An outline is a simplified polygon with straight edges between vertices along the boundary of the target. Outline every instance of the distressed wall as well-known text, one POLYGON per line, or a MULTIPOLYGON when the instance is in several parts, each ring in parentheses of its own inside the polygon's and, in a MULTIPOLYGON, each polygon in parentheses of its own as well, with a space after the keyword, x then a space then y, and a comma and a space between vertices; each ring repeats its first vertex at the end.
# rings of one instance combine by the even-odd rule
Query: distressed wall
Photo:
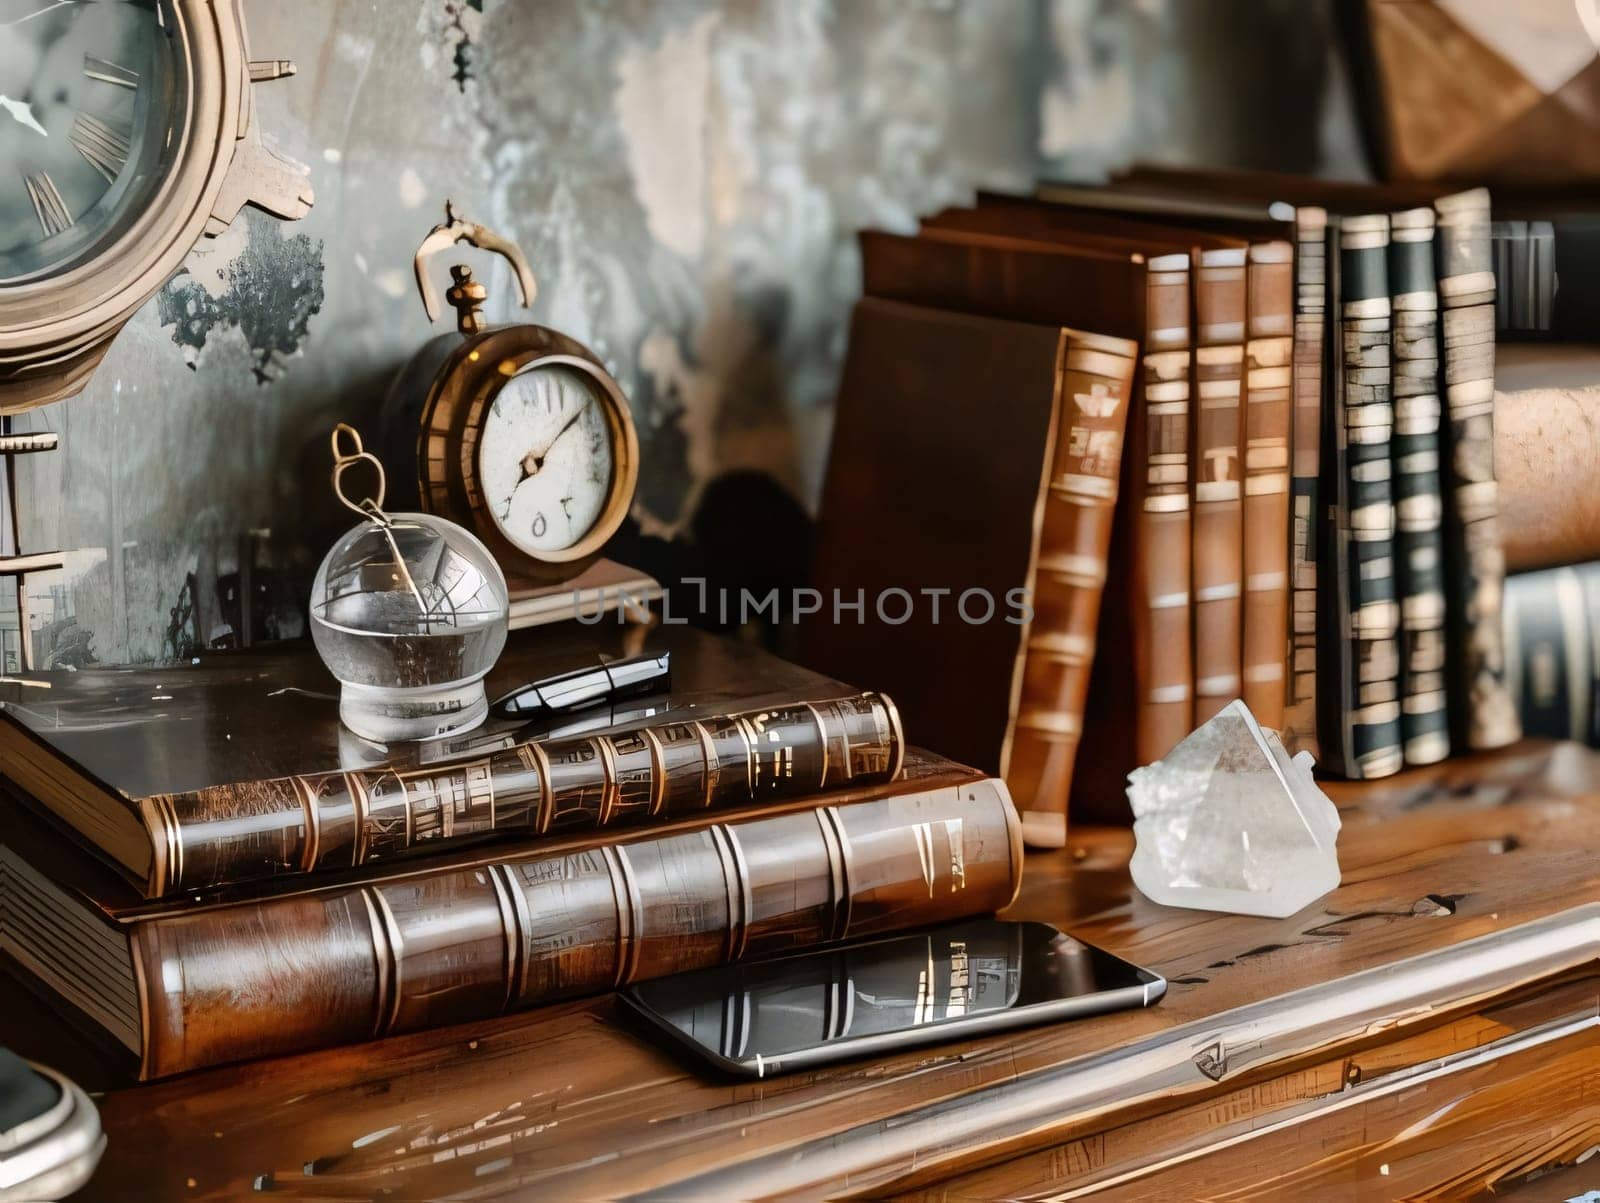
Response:
MULTIPOLYGON (((858 268, 852 234, 865 224, 909 230, 920 213, 968 199, 976 186, 1023 189, 1039 174, 1090 176, 1135 158, 1358 174, 1353 122, 1324 4, 1300 0, 660 0, 246 0, 255 54, 295 58, 299 76, 257 89, 265 127, 312 169, 318 204, 307 220, 286 226, 253 214, 206 248, 125 329, 84 396, 19 419, 15 428, 59 430, 62 450, 22 461, 18 473, 24 550, 68 549, 68 569, 29 577, 33 644, 42 663, 77 664, 178 658, 237 637, 247 589, 255 638, 298 633, 301 591, 340 519, 326 485, 326 433, 337 417, 370 415, 392 373, 430 334, 410 279, 410 256, 445 199, 520 241, 540 280, 532 319, 567 331, 601 353, 631 398, 645 460, 628 546, 638 561, 667 574, 709 560, 754 580, 795 572, 824 467, 830 410, 858 268)), ((510 318, 506 273, 495 270, 491 317, 510 318)))

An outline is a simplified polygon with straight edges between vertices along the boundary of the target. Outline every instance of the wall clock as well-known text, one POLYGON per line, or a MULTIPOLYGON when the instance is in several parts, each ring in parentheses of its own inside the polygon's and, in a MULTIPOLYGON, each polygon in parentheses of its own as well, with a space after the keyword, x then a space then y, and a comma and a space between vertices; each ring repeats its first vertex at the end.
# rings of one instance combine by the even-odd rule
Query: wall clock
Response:
MULTIPOLYGON (((638 438, 624 394, 598 358, 579 342, 559 332, 529 323, 485 327, 480 310, 488 292, 467 266, 457 264, 446 297, 457 312, 457 332, 434 339, 419 351, 391 388, 385 415, 385 458, 397 475, 416 479, 420 508, 466 524, 492 549, 506 572, 542 581, 569 580, 589 566, 626 517, 638 479, 638 438)), ((462 241, 501 254, 512 266, 524 307, 532 303, 536 288, 531 271, 517 246, 484 227, 458 218, 447 205, 445 221, 432 228, 413 261, 419 288, 429 319, 437 319, 441 304, 427 271, 432 258, 462 241)))
POLYGON ((0 412, 14 412, 79 392, 124 322, 177 270, 200 237, 223 232, 247 202, 290 220, 305 215, 313 201, 306 170, 262 144, 252 101, 252 84, 294 73, 291 62, 248 60, 240 0, 0 0, 0 412))

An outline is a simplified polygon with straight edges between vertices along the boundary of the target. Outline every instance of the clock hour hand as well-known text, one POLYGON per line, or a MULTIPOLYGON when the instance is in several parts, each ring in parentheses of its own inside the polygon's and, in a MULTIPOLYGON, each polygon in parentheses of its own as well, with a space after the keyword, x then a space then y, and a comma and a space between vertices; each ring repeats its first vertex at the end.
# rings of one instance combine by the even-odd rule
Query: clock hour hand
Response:
POLYGON ((15 100, 0 94, 0 110, 4 110, 18 123, 42 136, 48 137, 48 132, 33 115, 31 103, 15 100))

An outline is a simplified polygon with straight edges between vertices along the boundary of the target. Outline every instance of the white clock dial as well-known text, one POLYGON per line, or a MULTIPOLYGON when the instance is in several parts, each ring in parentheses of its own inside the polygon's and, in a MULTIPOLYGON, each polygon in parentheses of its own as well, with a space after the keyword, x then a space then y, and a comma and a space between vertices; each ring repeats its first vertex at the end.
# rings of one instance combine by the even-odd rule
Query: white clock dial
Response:
POLYGON ((563 551, 580 541, 594 525, 604 509, 614 473, 614 452, 599 385, 582 370, 555 364, 530 367, 504 383, 492 403, 482 426, 478 456, 480 481, 485 501, 502 533, 518 548, 533 554, 563 551))

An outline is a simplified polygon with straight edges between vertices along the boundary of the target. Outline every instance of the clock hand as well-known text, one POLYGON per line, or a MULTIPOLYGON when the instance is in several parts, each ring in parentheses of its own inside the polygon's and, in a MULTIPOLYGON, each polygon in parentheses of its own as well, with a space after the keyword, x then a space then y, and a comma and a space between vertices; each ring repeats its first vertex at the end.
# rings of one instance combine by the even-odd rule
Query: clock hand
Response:
POLYGON ((0 94, 0 108, 6 111, 20 124, 36 132, 40 135, 48 137, 48 132, 33 115, 31 103, 23 101, 13 100, 6 96, 0 94))
POLYGON ((522 473, 517 483, 518 487, 525 480, 535 475, 543 468, 545 460, 556 443, 577 421, 587 409, 587 403, 583 406, 579 407, 548 442, 541 453, 529 452, 521 462, 522 473))
POLYGON ((58 8, 65 7, 77 2, 77 0, 54 0, 56 1, 14 20, 6 23, 1 28, 8 28, 34 19, 58 8))

